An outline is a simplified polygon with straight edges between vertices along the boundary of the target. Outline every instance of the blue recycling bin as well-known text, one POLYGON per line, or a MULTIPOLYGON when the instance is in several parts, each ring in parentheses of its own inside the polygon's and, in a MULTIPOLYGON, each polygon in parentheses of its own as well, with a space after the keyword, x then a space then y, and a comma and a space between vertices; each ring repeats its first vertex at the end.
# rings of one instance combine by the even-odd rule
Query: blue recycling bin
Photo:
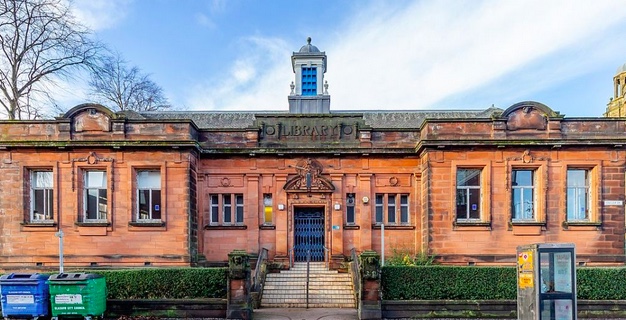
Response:
POLYGON ((46 282, 50 276, 42 274, 11 273, 0 276, 0 287, 2 314, 4 318, 37 318, 49 315, 49 306, 50 302, 49 295, 49 288, 46 282))

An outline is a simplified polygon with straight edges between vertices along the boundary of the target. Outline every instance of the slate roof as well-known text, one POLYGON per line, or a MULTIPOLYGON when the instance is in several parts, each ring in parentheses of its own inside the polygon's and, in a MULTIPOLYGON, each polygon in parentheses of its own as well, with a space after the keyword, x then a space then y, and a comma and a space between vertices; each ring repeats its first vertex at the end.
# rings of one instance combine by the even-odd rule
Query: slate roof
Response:
MULTIPOLYGON (((349 114, 362 115, 366 125, 370 126, 375 129, 388 129, 419 128, 425 119, 480 119, 489 118, 496 114, 503 113, 502 109, 492 107, 485 110, 413 110, 391 111, 331 111, 331 114, 349 114)), ((177 111, 167 111, 163 112, 157 112, 125 113, 128 119, 178 120, 190 120, 194 122, 199 129, 244 129, 253 126, 257 114, 282 116, 291 115, 286 111, 267 112, 237 111, 189 111, 185 112, 177 111)))

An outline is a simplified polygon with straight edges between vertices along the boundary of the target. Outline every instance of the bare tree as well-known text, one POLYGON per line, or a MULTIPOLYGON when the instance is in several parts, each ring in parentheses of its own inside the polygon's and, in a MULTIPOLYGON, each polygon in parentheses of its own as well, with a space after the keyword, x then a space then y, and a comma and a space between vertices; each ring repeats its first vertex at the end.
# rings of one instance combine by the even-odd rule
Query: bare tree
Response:
POLYGON ((162 88, 149 79, 148 75, 144 74, 136 67, 128 67, 127 62, 118 54, 114 54, 103 58, 97 67, 93 69, 91 76, 90 85, 92 91, 101 100, 113 103, 115 107, 121 111, 127 110, 140 111, 156 111, 170 108, 167 100, 164 95, 162 88))
POLYGON ((101 46, 90 39, 90 30, 76 21, 65 0, 0 0, 0 103, 8 119, 36 118, 40 116, 42 107, 39 103, 50 97, 49 88, 55 79, 71 78, 71 71, 87 66, 99 53, 101 46))

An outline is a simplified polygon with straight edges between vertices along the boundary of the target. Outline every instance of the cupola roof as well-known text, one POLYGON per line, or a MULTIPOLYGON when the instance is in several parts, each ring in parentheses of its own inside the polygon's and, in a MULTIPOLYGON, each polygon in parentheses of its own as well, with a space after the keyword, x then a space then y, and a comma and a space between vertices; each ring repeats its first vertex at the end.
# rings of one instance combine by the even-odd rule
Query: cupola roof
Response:
POLYGON ((301 47, 299 51, 301 53, 317 53, 321 51, 315 46, 311 44, 311 37, 308 37, 307 40, 307 44, 301 47))

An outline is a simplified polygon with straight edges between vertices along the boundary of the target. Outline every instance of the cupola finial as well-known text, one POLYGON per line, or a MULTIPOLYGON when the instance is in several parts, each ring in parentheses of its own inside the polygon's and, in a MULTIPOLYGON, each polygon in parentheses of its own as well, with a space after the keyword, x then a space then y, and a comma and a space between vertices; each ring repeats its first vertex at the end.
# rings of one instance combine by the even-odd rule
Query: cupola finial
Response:
POLYGON ((311 39, 312 41, 311 37, 307 37, 307 44, 310 45, 311 43, 311 39))

